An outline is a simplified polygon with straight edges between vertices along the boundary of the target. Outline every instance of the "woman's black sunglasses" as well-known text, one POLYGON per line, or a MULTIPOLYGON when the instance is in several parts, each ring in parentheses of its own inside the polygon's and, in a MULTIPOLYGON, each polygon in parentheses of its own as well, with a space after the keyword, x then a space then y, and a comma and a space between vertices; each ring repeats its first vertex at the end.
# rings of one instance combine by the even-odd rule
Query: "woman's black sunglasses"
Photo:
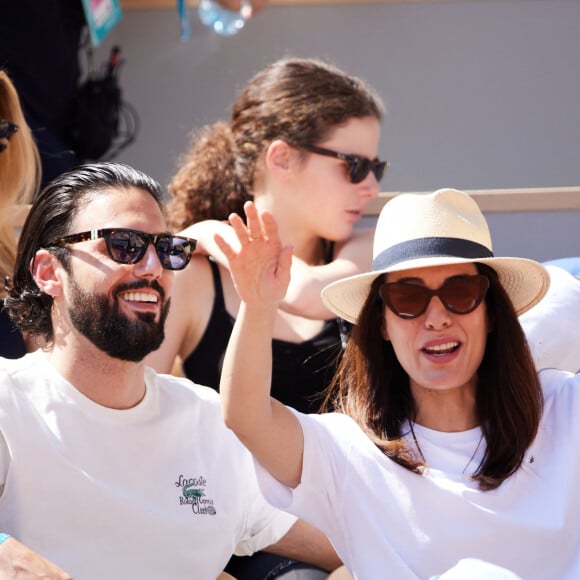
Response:
POLYGON ((9 121, 4 120, 0 119, 0 138, 4 139, 4 138, 9 140, 18 130, 18 125, 9 121))
POLYGON ((132 229, 110 228, 104 228, 63 236, 47 246, 51 247, 72 244, 104 238, 109 256, 115 261, 122 264, 135 264, 143 258, 149 245, 153 244, 162 267, 169 270, 181 270, 187 266, 196 247, 196 240, 187 237, 177 236, 167 233, 151 234, 132 229))
POLYGON ((300 147, 307 151, 315 154, 337 158, 345 162, 347 166, 349 179, 351 183, 361 183, 368 175, 372 171, 378 183, 381 180, 388 165, 387 161, 380 161, 377 157, 373 160, 361 156, 346 154, 312 145, 305 145, 300 147))
POLYGON ((4 144, 0 142, 0 152, 4 151, 7 146, 7 141, 10 141, 11 137, 18 131, 18 125, 8 121, 0 119, 0 140, 5 140, 4 144))
POLYGON ((489 279, 483 275, 461 275, 448 278, 440 288, 433 290, 419 284, 401 281, 402 282, 385 283, 380 289, 380 295, 384 303, 398 316, 405 319, 411 319, 416 318, 424 313, 433 297, 437 296, 447 310, 453 313, 463 315, 472 312, 482 302, 489 287, 489 279))

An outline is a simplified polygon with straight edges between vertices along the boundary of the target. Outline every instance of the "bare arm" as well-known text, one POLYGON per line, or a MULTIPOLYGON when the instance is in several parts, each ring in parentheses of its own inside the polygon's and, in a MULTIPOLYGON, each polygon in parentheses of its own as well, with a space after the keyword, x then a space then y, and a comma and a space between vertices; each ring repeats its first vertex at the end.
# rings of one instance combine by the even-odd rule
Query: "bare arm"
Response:
POLYGON ((216 262, 225 267, 228 267, 228 262, 222 252, 220 247, 215 241, 215 235, 217 234, 231 246, 235 248, 237 243, 237 238, 232 228, 228 223, 222 221, 209 219, 197 222, 189 226, 180 233, 197 241, 196 252, 208 256, 212 256, 216 262))
POLYGON ((284 537, 264 550, 269 552, 291 559, 307 563, 318 567, 327 571, 332 571, 339 567, 342 563, 328 539, 320 530, 302 520, 298 520, 287 533, 284 537))
POLYGON ((271 345, 274 321, 279 303, 283 297, 289 281, 292 248, 282 247, 274 218, 266 211, 260 217, 253 203, 248 202, 245 207, 248 223, 247 228, 239 216, 231 216, 230 221, 239 240, 240 248, 238 252, 217 235, 216 240, 230 264, 230 271, 242 302, 226 352, 220 383, 224 421, 263 466, 279 481, 291 487, 296 487, 300 481, 302 468, 303 436, 301 426, 292 412, 269 396, 272 367, 271 345))
MULTIPOLYGON (((340 245, 334 259, 327 264, 312 266, 295 256, 292 257, 291 278, 285 297, 279 302, 279 308, 291 314, 315 320, 333 319, 336 315, 326 308, 322 302, 320 295, 323 288, 330 283, 348 276, 369 270, 372 262, 372 241, 373 231, 369 229, 357 230, 350 239, 340 245)), ((221 265, 229 269, 229 263, 219 245, 214 238, 216 233, 233 248, 239 249, 239 243, 234 231, 229 224, 215 220, 204 220, 188 227, 181 233, 198 241, 196 252, 211 256, 221 265)))
POLYGON ((26 580, 37 580, 40 578, 47 580, 72 580, 72 577, 60 568, 44 558, 14 538, 9 538, 0 545, 0 577, 7 580, 11 579, 26 580))
POLYGON ((308 264, 294 256, 292 261, 291 280, 285 297, 279 307, 287 312, 307 318, 318 320, 334 318, 336 315, 326 308, 322 302, 320 295, 323 288, 336 280, 370 270, 372 263, 372 243, 373 231, 368 229, 355 231, 352 237, 337 247, 337 252, 335 258, 327 264, 314 266, 308 264))
MULTIPOLYGON (((193 306, 187 302, 187 281, 189 277, 184 270, 176 273, 174 280, 171 296, 171 301, 169 313, 166 321, 164 331, 165 337, 159 349, 149 354, 145 360, 146 364, 150 366, 160 373, 170 373, 176 358, 182 350, 182 345, 187 333, 187 324, 190 310, 193 306)), ((192 265, 191 263, 187 267, 188 270, 192 265)))
POLYGON ((171 301, 169 313, 165 325, 165 338, 159 349, 149 354, 146 359, 146 364, 161 373, 170 373, 177 355, 184 361, 197 345, 205 328, 205 324, 213 303, 214 294, 210 268, 206 256, 194 255, 191 261, 185 269, 175 273, 171 295, 171 301))

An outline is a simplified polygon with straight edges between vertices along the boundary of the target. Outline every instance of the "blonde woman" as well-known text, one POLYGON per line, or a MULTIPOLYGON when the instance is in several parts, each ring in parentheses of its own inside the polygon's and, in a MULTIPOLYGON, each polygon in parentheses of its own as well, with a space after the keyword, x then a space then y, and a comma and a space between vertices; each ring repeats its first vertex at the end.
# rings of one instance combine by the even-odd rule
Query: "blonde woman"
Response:
POLYGON ((24 354, 27 349, 22 336, 10 322, 3 309, 3 301, 5 297, 4 279, 7 275, 11 275, 16 256, 17 228, 23 220, 29 201, 40 183, 40 160, 37 148, 30 129, 25 120, 18 95, 13 84, 5 71, 0 70, 0 277, 0 298, 2 302, 0 309, 0 356, 15 358, 24 354))

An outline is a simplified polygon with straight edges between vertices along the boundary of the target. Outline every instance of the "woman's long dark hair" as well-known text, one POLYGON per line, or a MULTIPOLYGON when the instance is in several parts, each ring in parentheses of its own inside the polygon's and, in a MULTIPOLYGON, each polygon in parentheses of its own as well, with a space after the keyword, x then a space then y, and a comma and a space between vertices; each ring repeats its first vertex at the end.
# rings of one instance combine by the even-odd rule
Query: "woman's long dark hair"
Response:
MULTIPOLYGON (((510 299, 503 288, 494 270, 482 264, 476 264, 478 271, 489 278, 490 284, 485 300, 490 328, 484 356, 478 370, 478 379, 476 395, 476 411, 486 443, 486 450, 482 460, 472 477, 484 491, 497 488, 521 466, 526 452, 536 436, 543 408, 542 391, 527 342, 510 299)), ((415 406, 409 383, 409 377, 400 364, 389 341, 384 340, 381 332, 384 316, 384 307, 379 295, 379 290, 385 279, 384 275, 374 280, 356 325, 353 329, 341 364, 327 395, 326 404, 352 417, 382 451, 399 464, 420 474, 426 465, 406 444, 402 430, 404 422, 415 417, 415 406)))

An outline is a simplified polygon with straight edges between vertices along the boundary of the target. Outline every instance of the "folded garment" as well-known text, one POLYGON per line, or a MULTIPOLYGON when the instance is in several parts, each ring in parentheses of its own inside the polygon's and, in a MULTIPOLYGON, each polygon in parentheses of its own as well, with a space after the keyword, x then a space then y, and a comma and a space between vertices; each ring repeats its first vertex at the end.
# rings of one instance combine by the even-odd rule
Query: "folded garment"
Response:
MULTIPOLYGON (((556 368, 576 373, 580 371, 580 279, 576 277, 567 269, 548 263, 546 267, 550 275, 550 288, 542 300, 519 318, 526 335, 538 370, 545 368, 556 368)), ((574 258, 578 263, 580 276, 580 258, 574 258)))

